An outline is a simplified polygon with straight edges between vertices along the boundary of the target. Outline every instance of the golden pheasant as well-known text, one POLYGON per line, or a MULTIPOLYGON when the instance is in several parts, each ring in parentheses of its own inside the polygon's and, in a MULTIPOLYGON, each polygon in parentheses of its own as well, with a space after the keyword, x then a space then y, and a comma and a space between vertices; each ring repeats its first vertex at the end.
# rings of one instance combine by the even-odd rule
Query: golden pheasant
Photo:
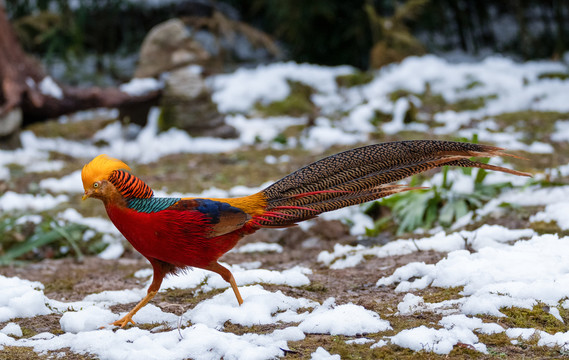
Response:
POLYGON ((525 176, 530 174, 473 161, 470 157, 514 156, 503 152, 501 148, 491 146, 457 142, 419 140, 384 143, 357 148, 330 156, 300 169, 253 195, 229 199, 154 197, 152 188, 130 173, 130 168, 123 162, 101 154, 83 167, 82 180, 85 192, 83 199, 91 197, 102 200, 110 219, 135 249, 148 259, 153 268, 153 279, 146 296, 125 316, 112 324, 123 327, 132 322, 133 315, 153 298, 159 289, 164 276, 188 267, 196 267, 216 272, 231 285, 239 304, 243 302, 234 278, 230 271, 217 262, 220 257, 235 246, 242 237, 263 228, 281 228, 291 226, 325 212, 374 200, 413 188, 392 183, 414 174, 445 165, 464 167, 474 167, 525 176))

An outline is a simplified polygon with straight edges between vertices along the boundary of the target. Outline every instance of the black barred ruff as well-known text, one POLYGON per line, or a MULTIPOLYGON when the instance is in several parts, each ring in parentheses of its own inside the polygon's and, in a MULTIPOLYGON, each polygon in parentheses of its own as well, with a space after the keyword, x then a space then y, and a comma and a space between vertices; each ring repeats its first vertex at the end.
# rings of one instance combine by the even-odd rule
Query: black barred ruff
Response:
POLYGON ((135 176, 123 170, 116 170, 111 173, 108 179, 116 188, 120 192, 124 198, 151 198, 153 195, 153 190, 145 183, 141 180, 135 176))

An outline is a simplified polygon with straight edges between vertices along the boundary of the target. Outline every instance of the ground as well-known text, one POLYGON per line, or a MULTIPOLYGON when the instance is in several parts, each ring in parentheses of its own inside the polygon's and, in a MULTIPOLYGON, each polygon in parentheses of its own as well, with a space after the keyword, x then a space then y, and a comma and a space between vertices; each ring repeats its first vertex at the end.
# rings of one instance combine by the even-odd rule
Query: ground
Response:
POLYGON ((0 229, 2 233, 0 315, 0 359, 31 358, 109 359, 120 358, 258 358, 323 359, 338 355, 343 359, 392 358, 565 358, 569 352, 567 254, 569 180, 567 142, 569 107, 561 94, 567 91, 567 80, 540 76, 551 71, 566 71, 563 64, 552 62, 518 64, 502 58, 490 58, 480 63, 452 64, 434 56, 415 58, 366 77, 346 67, 331 68, 283 63, 231 74, 211 81, 215 99, 227 122, 239 129, 239 140, 192 138, 178 130, 157 133, 158 109, 152 112, 144 129, 119 124, 113 111, 101 111, 30 126, 22 135, 22 148, 0 153, 0 229), (149 265, 107 221, 103 206, 96 200, 81 201, 80 168, 96 154, 106 153, 122 159, 161 196, 225 197, 246 195, 319 158, 358 146, 381 142, 424 138, 481 142, 506 147, 509 152, 526 159, 504 158, 493 163, 532 173, 532 179, 437 169, 408 181, 431 189, 321 217, 307 224, 282 230, 262 230, 242 240, 237 248, 220 259, 233 270, 246 302, 240 308, 220 277, 195 269, 166 280, 160 292, 127 329, 101 328, 136 305, 150 282, 149 265), (428 225, 421 213, 413 219, 395 205, 408 202, 415 208, 427 198, 426 212, 435 211, 438 217, 428 225), (419 229, 401 227, 402 221, 417 222, 419 229), (17 325, 22 334, 9 332, 17 325))

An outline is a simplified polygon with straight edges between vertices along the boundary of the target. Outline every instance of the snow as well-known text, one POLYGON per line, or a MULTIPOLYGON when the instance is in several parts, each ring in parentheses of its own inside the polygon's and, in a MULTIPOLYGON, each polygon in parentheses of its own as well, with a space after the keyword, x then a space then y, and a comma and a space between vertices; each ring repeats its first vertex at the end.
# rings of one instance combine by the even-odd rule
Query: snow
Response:
POLYGON ((17 324, 12 322, 8 322, 0 331, 0 333, 16 337, 20 337, 22 336, 22 332, 21 327, 17 324))
POLYGON ((265 105, 275 101, 284 100, 289 94, 290 90, 287 80, 305 83, 323 94, 331 93, 337 90, 335 77, 353 72, 352 68, 347 66, 328 68, 307 64, 298 64, 292 62, 261 65, 254 69, 241 68, 231 74, 218 75, 210 79, 214 93, 212 98, 217 104, 220 111, 229 113, 234 112, 246 112, 258 102, 265 105), (246 88, 242 84, 247 84, 246 88))
POLYGON ((6 191, 0 198, 0 210, 8 212, 28 210, 41 211, 52 208, 68 200, 67 195, 60 195, 54 196, 47 194, 43 195, 21 194, 11 191, 6 191))
POLYGON ((275 243, 267 243, 257 242, 255 243, 250 243, 239 247, 235 250, 240 253, 263 252, 271 252, 282 253, 284 248, 280 245, 275 243))
MULTIPOLYGON (((257 285, 240 287, 245 303, 238 307, 231 289, 203 301, 180 316, 164 312, 151 303, 134 315, 133 321, 141 324, 164 323, 172 329, 179 323, 193 325, 179 330, 168 330, 156 333, 135 327, 114 332, 106 329, 110 323, 126 313, 116 314, 107 309, 111 305, 135 302, 145 293, 140 290, 107 291, 100 294, 89 295, 81 301, 69 303, 52 300, 43 295, 41 284, 15 278, 0 277, 0 281, 3 291, 0 301, 0 322, 15 318, 49 314, 53 311, 63 312, 59 322, 64 333, 60 335, 41 333, 31 338, 15 340, 8 337, 0 337, 0 345, 33 347, 37 352, 60 349, 69 347, 73 352, 94 354, 104 359, 148 359, 168 357, 178 359, 190 357, 205 358, 267 359, 283 355, 282 350, 287 348, 287 342, 302 340, 306 333, 324 333, 350 335, 391 329, 389 324, 375 313, 353 304, 336 305, 333 299, 328 299, 323 305, 311 300, 286 296, 281 291, 270 292, 257 285), (220 331, 227 322, 244 326, 280 323, 291 326, 262 335, 251 333, 240 336, 220 331), (362 320, 354 323, 354 317, 362 320), (301 322, 298 327, 293 324, 301 322)), ((0 333, 21 337, 21 328, 15 323, 6 325, 0 333)))
POLYGON ((354 266, 360 263, 364 256, 369 256, 384 257, 396 255, 405 255, 419 250, 423 251, 432 250, 443 252, 447 252, 462 249, 467 245, 475 250, 488 246, 501 246, 501 243, 512 241, 525 237, 529 237, 533 235, 534 231, 530 229, 508 229, 502 226, 496 225, 485 225, 473 231, 461 231, 448 234, 442 231, 431 236, 418 239, 406 240, 394 240, 380 247, 375 247, 367 248, 360 245, 355 246, 335 244, 332 252, 326 251, 321 252, 318 256, 318 261, 326 265, 336 269, 354 266))
POLYGON ((16 278, 8 278, 0 275, 0 288, 2 288, 2 292, 0 292, 0 322, 2 322, 17 318, 28 317, 47 314, 51 312, 46 305, 44 301, 43 286, 40 282, 33 282, 16 278))
MULTIPOLYGON (((416 262, 384 268, 370 285, 392 287, 399 299, 392 316, 413 316, 431 311, 441 317, 440 322, 407 328, 389 336, 348 339, 345 343, 373 348, 394 344, 413 350, 447 354, 456 346, 469 346, 485 354, 489 351, 477 336, 504 332, 514 344, 536 338, 538 346, 549 346, 569 350, 569 332, 550 333, 532 328, 510 328, 480 319, 485 315, 503 317, 503 307, 531 308, 539 303, 548 306, 550 314, 562 322, 559 305, 569 309, 569 238, 553 234, 536 234, 530 223, 553 222, 562 230, 569 230, 569 185, 544 187, 539 182, 547 177, 563 180, 569 173, 569 164, 535 174, 534 180, 491 172, 484 181, 490 184, 510 182, 513 189, 505 190, 481 208, 471 212, 444 231, 437 229, 414 235, 414 239, 395 239, 383 246, 372 246, 335 244, 332 250, 319 252, 315 268, 297 266, 286 270, 266 270, 262 261, 225 265, 234 275, 245 302, 239 307, 232 289, 218 274, 196 268, 165 279, 160 290, 187 289, 188 296, 207 295, 197 305, 177 304, 176 314, 153 301, 133 317, 138 324, 161 324, 152 330, 134 327, 114 331, 108 324, 127 313, 110 310, 116 305, 125 310, 145 296, 153 271, 148 267, 133 274, 140 285, 132 289, 88 294, 80 301, 58 301, 45 296, 42 283, 0 276, 0 322, 6 323, 0 331, 0 346, 29 346, 39 353, 65 350, 106 359, 269 359, 282 357, 290 342, 302 340, 309 334, 325 334, 352 337, 389 331, 392 326, 375 312, 354 303, 329 298, 321 304, 294 291, 277 291, 273 286, 302 287, 311 284, 312 273, 322 267, 338 270, 361 266, 371 258, 383 258, 430 250, 441 254, 440 261, 416 262), (60 316, 61 334, 42 333, 23 339, 21 318, 49 314, 60 316), (527 207, 529 222, 518 228, 484 224, 485 219, 503 216, 510 207, 527 207), (430 303, 421 291, 461 287, 454 299, 430 303), (230 325, 279 327, 269 332, 238 335, 225 331, 230 325)), ((103 152, 130 163, 147 164, 160 161, 163 156, 184 153, 224 153, 246 148, 283 150, 299 148, 317 154, 335 146, 353 146, 377 141, 378 133, 391 134, 409 130, 468 138, 475 136, 483 143, 495 143, 513 153, 520 150, 536 154, 554 154, 557 144, 569 140, 569 119, 557 119, 550 143, 541 141, 527 142, 527 135, 511 127, 502 130, 494 118, 503 113, 527 110, 569 112, 569 81, 539 78, 540 73, 566 71, 564 63, 550 61, 518 62, 496 55, 479 62, 452 62, 436 56, 411 57, 375 72, 373 82, 351 88, 338 88, 335 77, 355 71, 350 67, 327 67, 289 62, 262 65, 208 78, 214 101, 226 119, 239 132, 236 139, 193 137, 180 130, 158 131, 159 108, 151 109, 146 126, 123 126, 116 120, 84 141, 40 137, 30 131, 21 132, 21 149, 0 151, 0 183, 9 185, 0 196, 0 214, 14 214, 16 225, 39 224, 53 216, 56 222, 86 224, 85 241, 100 233, 108 246, 99 256, 105 259, 118 259, 125 251, 123 237, 107 218, 83 216, 81 210, 65 204, 83 193, 79 169, 47 179, 42 173, 63 171, 67 162, 53 159, 52 152, 85 162, 103 152), (256 103, 266 104, 286 98, 290 92, 289 81, 298 81, 315 88, 311 99, 320 110, 309 127, 307 117, 260 117, 254 110, 256 103), (403 123, 410 106, 420 107, 421 101, 415 94, 423 94, 427 88, 450 103, 469 98, 488 97, 485 106, 477 110, 436 112, 432 120, 440 126, 431 128, 424 122, 403 123), (10 189, 20 170, 41 179, 30 186, 31 193, 18 193, 10 189), (286 139, 286 144, 273 141, 294 126, 305 128, 286 139), (371 123, 377 112, 392 115, 392 120, 379 124, 371 123), (390 95, 399 89, 410 93, 393 102, 390 95)), ((350 233, 360 239, 375 225, 359 206, 323 214, 325 220, 339 219, 350 226, 350 233)), ((173 189, 156 190, 158 196, 232 197, 253 194, 272 182, 255 187, 211 188, 199 194, 179 194, 173 189)), ((453 169, 447 173, 453 194, 469 194, 475 189, 474 176, 453 169)), ((121 90, 137 96, 162 87, 161 81, 153 79, 136 79, 121 86, 121 90)), ((234 253, 245 254, 286 251, 280 244, 257 242, 235 247, 234 253)), ((101 109, 58 118, 59 123, 78 122, 97 117, 118 117, 118 111, 101 109)), ((61 97, 64 93, 49 76, 37 84, 29 82, 51 97, 61 97)), ((275 166, 290 161, 289 155, 265 155, 266 166, 275 166)), ((321 346, 308 356, 313 359, 340 359, 321 346)), ((422 186, 441 186, 443 174, 434 174, 422 186)), ((299 224, 304 229, 311 227, 313 222, 299 224)), ((491 163, 506 167, 499 158, 491 163)))
POLYGON ((150 92, 162 89, 164 84, 160 81, 156 79, 152 78, 134 78, 127 83, 121 84, 119 87, 120 90, 132 96, 141 96, 146 94, 150 92))
POLYGON ((77 312, 72 311, 68 311, 64 313, 60 320, 61 327, 63 331, 76 334, 80 332, 96 330, 118 319, 110 310, 105 309, 95 306, 90 306, 77 312))
POLYGON ((546 206, 545 210, 541 211, 530 217, 530 222, 535 222, 539 221, 548 222, 552 221, 556 222, 559 227, 563 230, 569 230, 569 202, 562 202, 560 203, 550 204, 546 206))
POLYGON ((433 352, 437 354, 448 354, 458 342, 465 344, 471 345, 478 351, 486 352, 486 346, 478 343, 478 338, 473 332, 463 328, 445 329, 438 329, 430 328, 423 325, 416 328, 403 330, 391 338, 391 343, 416 351, 422 351, 433 352))
MULTIPOLYGON (((241 287, 240 291, 243 297, 244 302, 240 307, 238 304, 231 289, 227 290, 223 293, 201 302, 192 309, 185 313, 182 317, 193 323, 200 323, 208 325, 210 327, 220 329, 228 320, 232 323, 244 326, 262 325, 276 323, 288 323, 297 322, 306 317, 306 313, 297 313, 297 310, 308 307, 316 307, 318 304, 313 301, 302 298, 294 298, 286 296, 279 291, 274 293, 266 291, 260 285, 241 287)), ((299 329, 304 330, 301 325, 299 329)), ((342 330, 346 331, 345 326, 342 330)))
MULTIPOLYGON (((565 263, 567 256, 565 252, 569 247, 569 238, 559 238, 555 235, 534 235, 531 239, 518 241, 514 245, 503 247, 484 247, 473 253, 463 250, 452 251, 443 259, 435 264, 411 263, 397 269, 392 276, 380 278, 377 285, 399 284, 394 291, 407 291, 433 286, 445 288, 463 286, 463 297, 459 305, 462 312, 468 315, 485 314, 495 316, 503 316, 499 308, 514 306, 530 308, 538 301, 555 306, 564 298, 569 296, 569 291, 563 287, 569 283, 569 278, 566 274, 568 268, 565 263)), ((417 301, 408 298, 404 300, 405 307, 411 308, 417 301)))
POLYGON ((56 193, 62 193, 66 192, 77 193, 83 193, 84 191, 82 184, 81 177, 81 170, 77 170, 72 173, 65 176, 59 179, 53 178, 48 178, 41 180, 39 184, 40 188, 56 193))
POLYGON ((341 360, 341 358, 339 354, 332 355, 322 347, 318 347, 316 351, 315 352, 311 354, 311 360, 341 360))
POLYGON ((43 78, 38 87, 41 93, 45 95, 50 96, 57 99, 63 99, 63 92, 61 88, 60 88, 50 76, 47 76, 43 78))
POLYGON ((382 320, 378 314, 362 307, 351 303, 336 306, 334 298, 329 298, 319 307, 310 314, 300 323, 299 328, 307 333, 341 335, 347 335, 351 336, 369 333, 374 333, 392 329, 388 321, 382 320))
POLYGON ((247 118, 241 114, 238 114, 226 117, 226 122, 237 129, 240 133, 240 141, 244 144, 251 145, 259 141, 268 142, 272 142, 282 131, 291 126, 304 124, 306 120, 297 118, 283 116, 267 118, 247 118))

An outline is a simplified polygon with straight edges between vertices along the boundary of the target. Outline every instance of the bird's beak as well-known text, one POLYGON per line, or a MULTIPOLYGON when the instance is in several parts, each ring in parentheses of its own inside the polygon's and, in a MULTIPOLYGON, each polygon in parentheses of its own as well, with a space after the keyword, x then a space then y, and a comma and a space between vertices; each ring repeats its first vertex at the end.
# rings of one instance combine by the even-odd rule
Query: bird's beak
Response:
POLYGON ((90 194, 86 191, 82 197, 82 200, 85 200, 90 197, 90 194))

